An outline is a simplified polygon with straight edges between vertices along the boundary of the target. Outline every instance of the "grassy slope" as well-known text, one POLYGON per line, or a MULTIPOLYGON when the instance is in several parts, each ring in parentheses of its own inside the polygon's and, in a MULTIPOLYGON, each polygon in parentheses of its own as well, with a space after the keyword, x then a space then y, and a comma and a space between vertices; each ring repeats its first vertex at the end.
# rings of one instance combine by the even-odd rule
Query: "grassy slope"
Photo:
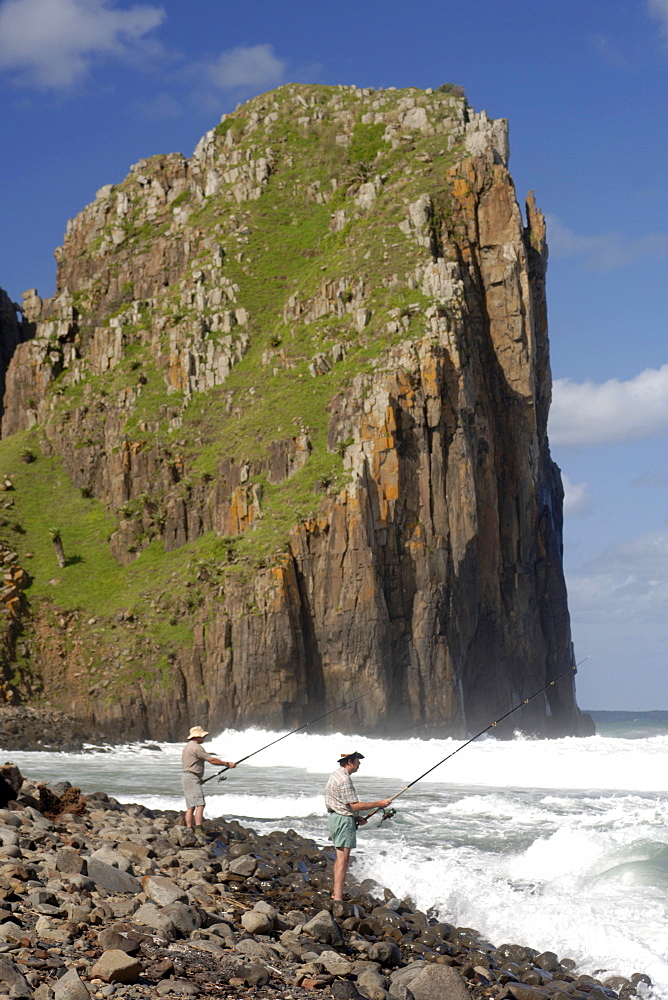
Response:
MULTIPOLYGON (((338 98, 353 109, 357 118, 348 148, 336 143, 337 126, 325 119, 306 130, 297 125, 294 109, 263 135, 263 126, 243 138, 248 105, 217 129, 221 143, 231 128, 242 148, 270 146, 281 153, 261 198, 238 205, 222 197, 210 198, 188 221, 205 236, 213 233, 226 252, 223 274, 240 286, 237 305, 249 310, 250 348, 223 385, 196 395, 181 412, 181 393, 168 394, 159 366, 136 338, 150 316, 143 314, 140 326, 125 324, 125 336, 132 342, 122 362, 111 372, 70 386, 66 373, 55 383, 60 413, 105 395, 113 399, 142 374, 148 379, 124 430, 130 439, 162 444, 182 454, 191 482, 214 473, 222 458, 252 459, 264 457, 272 440, 306 431, 314 448, 304 468, 277 487, 258 477, 263 488, 262 519, 245 537, 231 541, 208 536, 169 554, 155 541, 128 567, 119 567, 110 555, 107 541, 117 521, 97 500, 84 498, 69 480, 57 458, 41 458, 39 427, 0 442, 0 472, 14 479, 13 506, 2 531, 33 576, 28 598, 108 619, 122 608, 139 615, 155 656, 189 644, 191 616, 200 598, 196 576, 203 565, 222 582, 226 572, 250 572, 285 545, 291 525, 316 512, 321 498, 314 493, 315 480, 327 480, 336 491, 345 481, 341 454, 326 451, 327 405, 358 373, 371 370, 390 342, 419 335, 423 329, 421 316, 412 316, 409 329, 388 337, 386 320, 424 297, 404 284, 404 276, 429 255, 398 229, 408 203, 425 191, 436 193, 443 211, 448 210, 444 173, 455 157, 443 135, 412 135, 406 146, 434 161, 421 166, 411 155, 408 171, 405 148, 393 150, 382 139, 382 127, 360 125, 359 118, 366 109, 356 97, 337 91, 338 98), (371 293, 364 304, 373 310, 371 323, 360 335, 349 317, 327 316, 311 324, 300 321, 284 325, 283 305, 292 293, 306 300, 326 281, 343 277, 354 283, 363 277, 371 293), (318 351, 329 352, 334 343, 344 344, 347 354, 329 374, 314 379, 308 373, 308 362, 318 351), (385 180, 370 211, 360 212, 353 199, 360 182, 381 174, 385 180), (70 562, 63 571, 56 566, 49 530, 58 527, 70 562), (338 182, 328 203, 320 205, 306 187, 318 182, 322 191, 333 191, 332 177, 338 182), (284 351, 289 367, 261 364, 264 351, 284 351), (350 220, 340 233, 330 232, 330 215, 343 208, 350 220), (251 231, 241 245, 228 217, 232 214, 251 231), (164 418, 182 412, 183 426, 173 433, 164 418), (26 447, 40 457, 28 465, 20 457, 26 447), (396 273, 400 283, 390 290, 382 283, 396 273), (164 599, 165 592, 182 596, 164 599)), ((165 294, 162 312, 189 318, 173 289, 165 294)), ((135 253, 140 253, 157 230, 139 224, 134 231, 135 253)), ((333 88, 291 88, 295 91, 328 99, 333 88)), ((207 264, 208 251, 204 248, 192 262, 192 271, 207 264)), ((274 95, 280 102, 292 100, 288 87, 274 95)), ((85 293, 78 301, 85 314, 85 293)))

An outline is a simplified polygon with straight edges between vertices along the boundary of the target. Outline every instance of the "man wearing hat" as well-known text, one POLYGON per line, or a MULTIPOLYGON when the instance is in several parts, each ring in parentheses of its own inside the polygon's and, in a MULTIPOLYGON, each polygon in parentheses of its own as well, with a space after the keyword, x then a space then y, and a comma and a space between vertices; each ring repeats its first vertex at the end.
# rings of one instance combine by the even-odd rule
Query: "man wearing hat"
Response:
POLYGON ((325 791, 325 804, 327 809, 331 838, 336 849, 332 899, 343 900, 343 888, 348 867, 351 849, 356 846, 356 827, 365 823, 366 819, 356 816, 360 810, 380 808, 385 808, 391 804, 391 798, 370 802, 360 802, 350 776, 358 770, 364 755, 356 751, 343 752, 338 761, 339 766, 329 777, 325 791))
POLYGON ((194 819, 194 830, 197 836, 203 836, 203 817, 205 802, 202 786, 205 762, 224 767, 233 768, 237 765, 233 762, 224 761, 213 755, 206 752, 201 745, 208 734, 201 726, 195 726, 190 729, 188 740, 182 752, 182 781, 186 804, 185 819, 186 827, 192 828, 194 819))

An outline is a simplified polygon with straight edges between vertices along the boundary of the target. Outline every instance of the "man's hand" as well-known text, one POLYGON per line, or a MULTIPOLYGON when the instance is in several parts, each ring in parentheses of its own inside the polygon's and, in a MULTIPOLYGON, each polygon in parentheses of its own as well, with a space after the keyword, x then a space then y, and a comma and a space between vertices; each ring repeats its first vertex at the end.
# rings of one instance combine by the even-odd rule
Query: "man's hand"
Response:
POLYGON ((390 798, 387 799, 381 800, 378 801, 378 808, 385 808, 389 806, 393 800, 390 798))
POLYGON ((228 769, 232 769, 236 767, 236 763, 234 762, 229 762, 229 760, 226 764, 226 765, 228 769))

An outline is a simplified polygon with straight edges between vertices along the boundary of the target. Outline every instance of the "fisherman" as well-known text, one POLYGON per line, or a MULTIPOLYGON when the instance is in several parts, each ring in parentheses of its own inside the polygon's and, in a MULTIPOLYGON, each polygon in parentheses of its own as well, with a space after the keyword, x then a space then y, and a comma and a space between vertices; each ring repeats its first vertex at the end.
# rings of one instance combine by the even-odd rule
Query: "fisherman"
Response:
POLYGON ((209 733, 200 726, 195 726, 190 729, 188 739, 182 751, 182 783, 186 802, 185 819, 186 828, 194 828, 195 834, 199 837, 204 837, 203 824, 203 817, 205 802, 202 786, 205 762, 232 769, 236 766, 235 762, 225 761, 205 751, 201 745, 209 733))
POLYGON ((358 815, 360 810, 380 808, 386 808, 393 800, 389 798, 371 802, 360 802, 350 776, 357 772, 364 755, 356 751, 342 753, 339 758, 337 768, 329 777, 325 791, 325 803, 329 818, 329 829, 336 852, 334 871, 332 900, 343 900, 343 890, 350 857, 350 850, 356 846, 356 826, 366 824, 366 819, 358 815))

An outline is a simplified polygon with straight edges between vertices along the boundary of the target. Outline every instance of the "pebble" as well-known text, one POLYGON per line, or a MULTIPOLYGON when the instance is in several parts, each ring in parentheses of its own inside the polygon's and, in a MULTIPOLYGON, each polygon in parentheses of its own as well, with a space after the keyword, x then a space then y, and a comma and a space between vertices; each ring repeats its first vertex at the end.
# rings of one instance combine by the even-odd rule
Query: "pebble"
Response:
POLYGON ((11 772, 19 791, 0 813, 0 842, 19 851, 18 855, 0 854, 0 997, 25 997, 29 1000, 83 1000, 119 996, 126 1000, 148 1000, 159 997, 251 997, 255 1000, 304 1000, 316 993, 345 1000, 517 1000, 563 997, 567 1000, 627 1000, 652 984, 642 971, 629 978, 609 976, 603 981, 576 973, 573 960, 517 944, 491 945, 475 929, 454 927, 417 910, 411 902, 373 884, 349 885, 350 900, 338 903, 329 898, 334 853, 291 831, 260 835, 234 821, 205 822, 208 841, 199 845, 178 814, 119 802, 101 792, 85 796, 65 781, 48 787, 11 772))

